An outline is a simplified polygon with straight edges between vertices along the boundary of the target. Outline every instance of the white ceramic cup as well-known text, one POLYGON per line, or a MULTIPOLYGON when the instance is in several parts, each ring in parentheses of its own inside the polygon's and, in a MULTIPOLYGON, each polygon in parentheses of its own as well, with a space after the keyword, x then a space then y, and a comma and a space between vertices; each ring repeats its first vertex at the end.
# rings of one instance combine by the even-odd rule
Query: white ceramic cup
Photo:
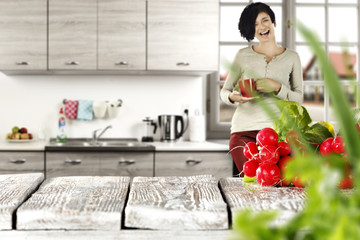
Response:
POLYGON ((105 116, 107 108, 107 103, 104 101, 94 101, 93 104, 93 108, 94 116, 97 118, 103 118, 105 116))

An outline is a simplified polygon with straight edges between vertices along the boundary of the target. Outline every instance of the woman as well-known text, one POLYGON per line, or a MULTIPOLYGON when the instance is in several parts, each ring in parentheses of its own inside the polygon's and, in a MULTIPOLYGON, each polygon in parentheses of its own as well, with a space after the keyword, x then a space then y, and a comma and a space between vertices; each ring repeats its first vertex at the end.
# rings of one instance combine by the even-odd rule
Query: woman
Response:
MULTIPOLYGON (((230 105, 238 104, 236 110, 233 116, 231 125, 230 150, 237 169, 241 172, 244 164, 248 159, 243 154, 243 146, 250 141, 255 142, 258 131, 266 127, 272 127, 272 121, 258 104, 256 104, 252 97, 243 97, 240 92, 233 90, 239 80, 252 78, 255 79, 256 90, 262 95, 266 96, 267 94, 272 93, 279 99, 285 99, 302 103, 303 96, 301 63, 297 53, 281 46, 277 45, 275 37, 275 26, 276 28, 275 14, 268 5, 259 2, 248 5, 244 10, 241 15, 238 27, 242 36, 249 42, 255 38, 258 39, 259 43, 239 50, 235 57, 229 74, 220 93, 221 100, 230 105)), ((263 99, 269 106, 278 111, 273 100, 265 97, 263 99)))

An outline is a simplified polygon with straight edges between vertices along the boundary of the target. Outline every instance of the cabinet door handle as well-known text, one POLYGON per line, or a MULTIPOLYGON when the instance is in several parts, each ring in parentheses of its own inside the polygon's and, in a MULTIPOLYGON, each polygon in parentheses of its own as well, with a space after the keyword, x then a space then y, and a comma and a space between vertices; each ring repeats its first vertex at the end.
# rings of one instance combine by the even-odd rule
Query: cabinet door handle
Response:
POLYGON ((128 65, 128 62, 126 61, 122 61, 118 62, 115 62, 115 65, 128 65))
POLYGON ((19 65, 30 65, 30 62, 24 61, 19 61, 21 62, 17 62, 14 64, 19 65))
POLYGON ((83 162, 81 161, 83 160, 79 159, 74 160, 68 159, 64 161, 66 162, 64 163, 68 163, 74 165, 80 164, 83 162))
POLYGON ((202 162, 202 160, 200 159, 187 159, 186 162, 186 164, 198 164, 202 162))
POLYGON ((191 64, 188 62, 179 62, 175 65, 180 66, 188 66, 191 64))
POLYGON ((136 161, 132 159, 128 160, 124 159, 122 159, 117 162, 120 164, 127 164, 128 165, 137 163, 136 162, 136 161))
POLYGON ((26 159, 13 159, 11 160, 8 161, 14 164, 24 164, 26 161, 26 159))
POLYGON ((69 61, 64 63, 66 64, 64 65, 77 65, 81 64, 77 61, 69 61))

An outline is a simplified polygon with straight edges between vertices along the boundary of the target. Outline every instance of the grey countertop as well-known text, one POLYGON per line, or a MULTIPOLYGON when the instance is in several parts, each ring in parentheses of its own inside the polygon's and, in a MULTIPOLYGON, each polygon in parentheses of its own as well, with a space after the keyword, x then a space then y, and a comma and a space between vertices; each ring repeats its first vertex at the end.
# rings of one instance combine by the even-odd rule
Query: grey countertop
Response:
MULTIPOLYGON (((150 144, 155 146, 156 151, 228 151, 229 149, 228 144, 228 140, 224 140, 218 139, 220 140, 209 140, 202 142, 179 141, 173 142, 158 142, 160 141, 151 142, 150 144)), ((44 151, 46 143, 37 141, 29 142, 20 142, 16 143, 3 141, 5 142, 0 142, 0 151, 44 151)))

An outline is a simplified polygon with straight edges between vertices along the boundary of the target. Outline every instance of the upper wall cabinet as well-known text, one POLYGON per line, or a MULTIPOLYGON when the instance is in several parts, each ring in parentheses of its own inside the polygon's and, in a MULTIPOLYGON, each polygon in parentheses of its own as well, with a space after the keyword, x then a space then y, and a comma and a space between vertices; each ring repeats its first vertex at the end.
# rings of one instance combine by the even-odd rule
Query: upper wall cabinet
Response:
POLYGON ((49 68, 51 70, 68 70, 66 69, 96 70, 97 66, 96 58, 97 54, 97 0, 49 0, 49 68))
POLYGON ((47 0, 21 0, 16 1, 12 0, 2 0, 0 7, 0 70, 46 70, 47 66, 47 0))
POLYGON ((103 70, 119 70, 123 69, 132 70, 146 70, 146 0, 102 0, 98 2, 98 69, 103 70))
POLYGON ((218 48, 219 34, 219 5, 218 1, 208 0, 209 1, 191 0, 148 0, 148 63, 147 61, 148 70, 205 70, 218 71, 218 56, 219 52, 218 48))

